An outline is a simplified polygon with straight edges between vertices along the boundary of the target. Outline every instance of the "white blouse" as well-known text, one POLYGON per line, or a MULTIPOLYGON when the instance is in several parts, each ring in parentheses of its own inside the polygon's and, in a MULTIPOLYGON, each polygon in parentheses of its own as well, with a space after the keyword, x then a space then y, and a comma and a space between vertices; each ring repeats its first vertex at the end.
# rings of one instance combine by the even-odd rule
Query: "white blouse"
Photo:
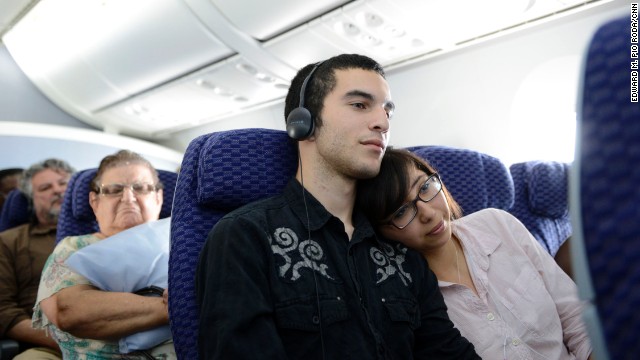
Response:
POLYGON ((509 213, 496 209, 485 209, 453 221, 453 233, 460 239, 479 297, 470 289, 465 286, 439 280, 439 285, 445 300, 450 318, 465 337, 473 343, 479 355, 484 359, 551 359, 555 360, 576 359, 587 359, 592 350, 585 325, 581 317, 583 306, 577 295, 577 288, 575 284, 519 221, 509 213))

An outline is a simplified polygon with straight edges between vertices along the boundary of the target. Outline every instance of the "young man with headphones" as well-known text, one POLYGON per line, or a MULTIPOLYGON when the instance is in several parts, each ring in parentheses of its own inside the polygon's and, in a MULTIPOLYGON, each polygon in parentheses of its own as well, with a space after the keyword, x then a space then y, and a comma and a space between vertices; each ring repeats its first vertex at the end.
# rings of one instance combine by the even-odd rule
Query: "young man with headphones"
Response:
POLYGON ((447 315, 446 308, 435 277, 419 254, 377 236, 366 218, 354 209, 357 181, 377 175, 389 138, 390 120, 394 107, 382 67, 372 59, 359 55, 340 55, 319 63, 307 65, 294 77, 286 99, 285 112, 288 135, 299 142, 299 163, 297 172, 281 195, 251 204, 229 214, 217 223, 204 246, 196 274, 196 287, 200 310, 199 354, 202 359, 412 359, 479 359, 473 347, 453 326, 447 315))

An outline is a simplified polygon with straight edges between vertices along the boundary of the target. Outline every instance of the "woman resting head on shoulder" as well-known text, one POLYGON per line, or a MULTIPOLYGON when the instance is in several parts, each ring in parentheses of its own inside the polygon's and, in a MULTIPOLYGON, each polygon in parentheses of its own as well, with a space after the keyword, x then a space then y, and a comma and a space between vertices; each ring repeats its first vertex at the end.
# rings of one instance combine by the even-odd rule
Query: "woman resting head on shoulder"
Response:
POLYGON ((359 181, 356 205, 369 219, 380 234, 391 240, 397 241, 421 253, 436 276, 447 306, 449 316, 459 330, 475 347, 479 355, 485 359, 589 359, 591 347, 582 317, 583 305, 578 299, 576 285, 519 221, 507 212, 496 209, 484 209, 463 217, 459 206, 451 196, 435 170, 423 159, 407 150, 388 148, 383 158, 379 174, 374 178, 359 181))
POLYGON ((42 273, 32 324, 37 328, 46 328, 61 348, 64 358, 83 359, 144 359, 151 356, 157 359, 176 359, 172 341, 168 341, 144 353, 138 352, 123 355, 119 351, 118 339, 137 333, 168 324, 167 296, 166 290, 163 297, 147 297, 131 293, 104 291, 92 286, 88 279, 75 272, 64 263, 66 259, 79 250, 132 227, 151 221, 158 220, 163 200, 162 186, 157 172, 149 162, 137 153, 126 150, 122 150, 103 159, 90 186, 91 190, 87 197, 100 229, 97 233, 67 237, 58 244, 48 260, 42 273))

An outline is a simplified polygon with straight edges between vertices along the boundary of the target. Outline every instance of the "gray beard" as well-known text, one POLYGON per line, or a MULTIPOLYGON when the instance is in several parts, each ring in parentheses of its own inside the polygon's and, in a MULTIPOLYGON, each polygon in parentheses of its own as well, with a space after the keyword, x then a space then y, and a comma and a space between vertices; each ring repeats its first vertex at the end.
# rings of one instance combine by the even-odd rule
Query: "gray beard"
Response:
POLYGON ((60 211, 60 209, 59 208, 51 208, 47 213, 47 219, 48 219, 50 223, 55 223, 56 225, 59 217, 60 211))

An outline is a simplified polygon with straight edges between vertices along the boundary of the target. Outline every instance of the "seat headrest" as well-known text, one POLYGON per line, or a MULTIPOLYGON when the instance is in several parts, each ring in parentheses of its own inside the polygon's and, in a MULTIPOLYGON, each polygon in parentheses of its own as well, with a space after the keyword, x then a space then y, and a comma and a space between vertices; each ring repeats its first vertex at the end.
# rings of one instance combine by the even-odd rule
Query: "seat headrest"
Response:
POLYGON ((528 178, 528 193, 530 210, 535 213, 544 216, 554 218, 561 218, 567 215, 568 211, 568 164, 557 162, 537 162, 531 167, 528 178))
POLYGON ((222 210, 230 210, 260 199, 278 194, 286 185, 295 173, 297 165, 297 153, 295 145, 284 131, 265 129, 239 129, 212 134, 203 146, 199 160, 198 173, 197 199, 200 205, 222 210))
MULTIPOLYGON (((90 184, 97 171, 96 167, 75 173, 70 179, 62 206, 58 222, 56 238, 59 241, 68 236, 87 234, 98 230, 98 226, 94 212, 89 203, 90 184)), ((164 170, 158 170, 159 179, 164 183, 163 199, 163 203, 160 214, 160 218, 165 218, 171 216, 172 203, 177 178, 177 174, 173 172, 164 170)))
POLYGON ((27 223, 29 220, 30 215, 29 202, 28 198, 19 189, 14 189, 8 194, 0 214, 0 231, 1 231, 27 223))
POLYGON ((485 208, 496 208, 507 210, 512 207, 514 200, 514 187, 512 178, 506 166, 497 158, 476 151, 442 146, 418 146, 407 148, 429 162, 441 176, 444 183, 451 194, 461 207, 465 215, 472 213, 485 208))
MULTIPOLYGON (((75 181, 72 185, 71 193, 72 199, 72 214, 74 218, 80 221, 96 221, 95 215, 89 203, 90 184, 98 169, 94 168, 79 172, 75 181)), ((157 170, 159 178, 164 185, 163 194, 163 203, 160 215, 160 219, 170 216, 171 212, 171 206, 177 178, 177 173, 164 170, 157 170)))
POLYGON ((89 203, 90 184, 96 173, 97 169, 94 168, 81 171, 77 174, 75 181, 71 183, 72 187, 67 193, 66 196, 71 196, 71 203, 72 205, 71 209, 73 218, 80 221, 95 221, 95 215, 89 203))

